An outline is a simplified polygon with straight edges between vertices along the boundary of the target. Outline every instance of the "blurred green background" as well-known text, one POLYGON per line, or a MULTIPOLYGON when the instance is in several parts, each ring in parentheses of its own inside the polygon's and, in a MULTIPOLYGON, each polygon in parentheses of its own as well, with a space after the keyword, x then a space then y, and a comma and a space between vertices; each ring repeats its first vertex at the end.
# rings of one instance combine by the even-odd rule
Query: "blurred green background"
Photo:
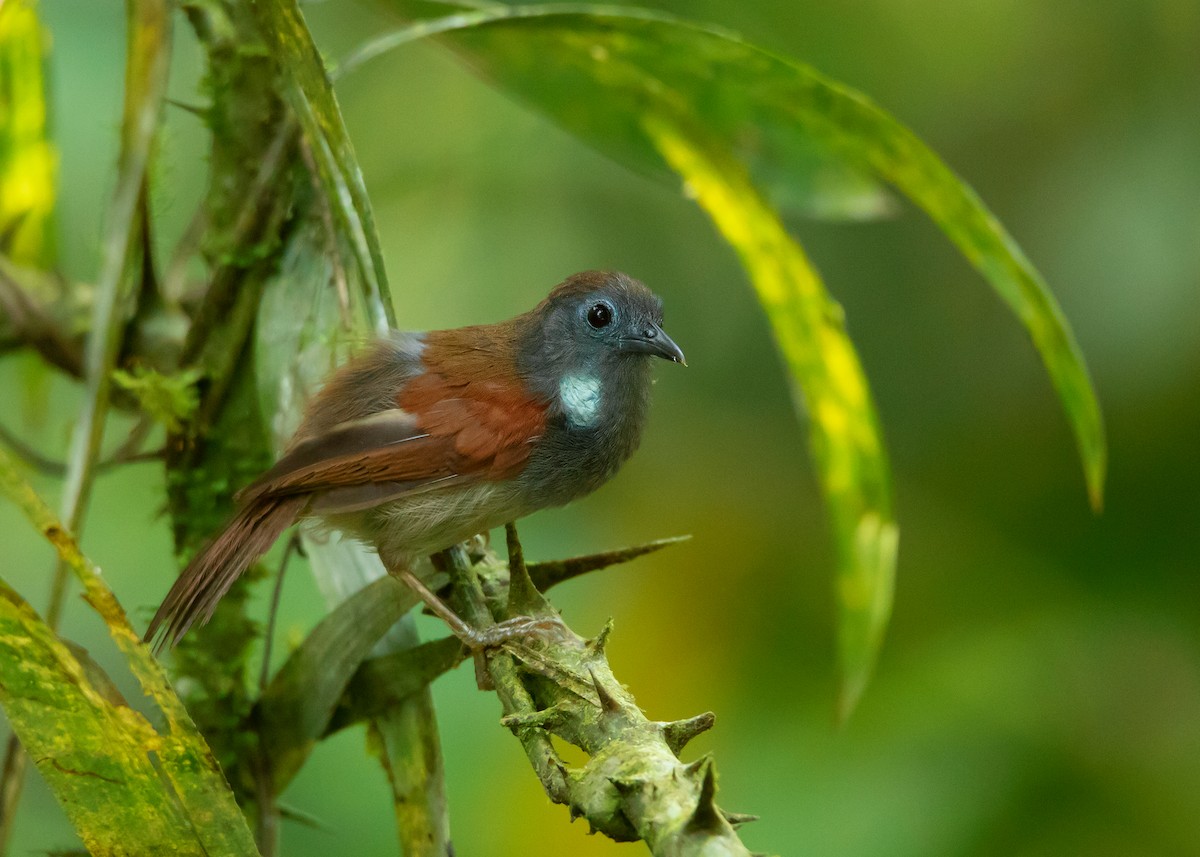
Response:
MULTIPOLYGON (((535 559, 594 551, 687 532, 691 543, 566 586, 555 598, 570 625, 587 634, 614 617, 611 664, 651 717, 669 719, 714 709, 719 725, 688 750, 717 754, 722 806, 763 816, 743 833, 750 847, 790 855, 1200 855, 1200 451, 1200 5, 1192 0, 976 0, 852 0, 709 2, 647 4, 727 27, 864 91, 919 133, 978 190, 1045 275, 1082 341, 1108 421, 1112 461, 1105 513, 1089 513, 1073 443, 1049 383, 1024 332, 926 219, 901 205, 894 219, 864 224, 793 224, 840 302, 873 384, 893 460, 902 537, 895 614, 874 682, 847 728, 834 728, 832 553, 812 469, 765 322, 732 253, 679 191, 629 174, 479 82, 437 47, 410 46, 363 67, 338 88, 376 212, 401 324, 416 329, 495 320, 528 308, 569 272, 616 267, 643 279, 665 297, 667 329, 688 353, 690 368, 659 367, 653 418, 641 451, 614 482, 583 503, 534 516, 521 529, 535 559)), ((49 64, 54 133, 61 152, 60 249, 68 275, 91 281, 113 178, 123 70, 123 10, 118 2, 44 0, 39 8, 53 40, 49 64)), ((498 724, 499 704, 462 668, 435 685, 456 846, 460 855, 643 854, 590 836, 545 798, 518 745, 498 724)), ((287 826, 283 853, 388 855, 397 849, 384 777, 355 729, 321 746, 284 801, 321 819, 323 831, 287 826)), ((140 464, 101 479, 83 541, 126 606, 144 623, 173 575, 159 468, 140 464)), ((79 393, 21 357, 0 360, 3 421, 61 458, 79 393)), ((153 191, 164 247, 189 219, 205 181, 206 130, 192 114, 170 108, 153 191)), ((8 505, 1 506, 7 579, 37 606, 45 602, 51 552, 8 505)), ((332 60, 392 22, 369 5, 329 0, 305 8, 320 47, 332 60)), ((11 853, 45 852, 77 841, 34 773, 11 853)), ((294 572, 286 589, 282 624, 297 639, 324 610, 310 579, 294 572)), ((117 663, 100 622, 73 598, 63 627, 107 665, 117 663)), ((200 59, 180 19, 171 96, 195 104, 200 59)))

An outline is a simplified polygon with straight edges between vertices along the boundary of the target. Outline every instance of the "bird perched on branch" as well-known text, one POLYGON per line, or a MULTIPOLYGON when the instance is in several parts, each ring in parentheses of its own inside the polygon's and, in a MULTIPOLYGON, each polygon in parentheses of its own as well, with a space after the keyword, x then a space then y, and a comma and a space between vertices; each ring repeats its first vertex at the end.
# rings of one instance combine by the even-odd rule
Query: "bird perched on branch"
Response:
MULTIPOLYGON (((684 364, 684 354, 663 330, 661 300, 639 282, 621 273, 589 271, 569 277, 532 310, 505 322, 423 333, 394 332, 342 366, 315 397, 287 450, 278 462, 237 496, 238 510, 226 527, 186 567, 151 621, 146 639, 173 646, 194 623, 207 621, 229 588, 297 519, 313 517, 375 548, 387 570, 413 588, 468 646, 477 649, 500 638, 468 626, 422 584, 412 571, 415 560, 543 508, 561 505, 589 493, 611 478, 639 443, 648 410, 651 356, 684 364)), ((520 633, 519 622, 498 631, 520 633)))

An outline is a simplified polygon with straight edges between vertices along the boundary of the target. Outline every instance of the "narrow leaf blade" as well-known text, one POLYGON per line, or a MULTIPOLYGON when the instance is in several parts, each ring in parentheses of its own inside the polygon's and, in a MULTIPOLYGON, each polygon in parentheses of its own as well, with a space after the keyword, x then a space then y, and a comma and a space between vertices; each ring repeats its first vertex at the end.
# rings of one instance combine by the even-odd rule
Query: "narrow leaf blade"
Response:
POLYGON ((280 793, 299 769, 315 744, 326 732, 334 711, 359 666, 389 628, 417 603, 416 596, 407 587, 390 577, 383 576, 344 601, 324 618, 293 653, 272 679, 258 704, 262 746, 265 757, 271 759, 275 793, 280 793))
POLYGON ((156 737, 151 726, 131 709, 111 703, 89 681, 84 669, 41 618, 5 583, 0 580, 0 702, 13 729, 91 854, 202 853, 192 828, 153 767, 149 754, 156 737))
POLYGON ((454 637, 446 637, 363 661, 349 683, 327 727, 327 735, 362 721, 377 717, 389 711, 409 697, 424 691, 433 681, 462 662, 464 653, 462 644, 454 637))
MULTIPOLYGON (((162 668, 132 628, 125 613, 97 569, 80 550, 77 543, 45 503, 19 475, 11 458, 0 448, 0 492, 17 504, 31 524, 54 546, 60 558, 83 584, 86 600, 97 610, 144 692, 157 704, 164 718, 166 729, 156 735, 150 730, 143 750, 154 752, 173 791, 172 800, 195 833, 199 853, 218 855, 252 855, 258 853, 244 818, 208 746, 196 728, 182 702, 174 692, 162 668)), ((164 853, 152 849, 136 853, 164 853)), ((58 662, 67 663, 55 653, 58 662)))
POLYGON ((279 68, 288 102, 298 119, 314 160, 326 202, 330 206, 339 239, 349 247, 363 290, 370 325, 378 335, 396 323, 373 215, 359 166, 323 64, 297 4, 291 0, 255 0, 253 7, 264 39, 279 68))
POLYGON ((892 516, 889 467, 870 392, 858 358, 841 322, 841 313, 798 244, 793 240, 737 162, 716 148, 705 148, 702 133, 684 131, 659 118, 645 118, 646 128, 665 158, 684 179, 691 194, 738 253, 764 306, 789 371, 797 385, 796 405, 810 414, 811 441, 823 492, 831 514, 838 557, 838 587, 840 608, 839 651, 843 679, 839 710, 844 718, 852 711, 869 678, 890 615, 895 571, 897 526, 892 516))

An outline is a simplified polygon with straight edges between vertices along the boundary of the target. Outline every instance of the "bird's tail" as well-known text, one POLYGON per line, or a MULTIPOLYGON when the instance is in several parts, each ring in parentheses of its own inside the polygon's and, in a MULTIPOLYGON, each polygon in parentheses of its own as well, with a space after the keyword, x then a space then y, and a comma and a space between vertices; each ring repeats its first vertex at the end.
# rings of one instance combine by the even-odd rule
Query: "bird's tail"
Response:
POLYGON ((269 549, 277 539, 296 519, 309 499, 306 495, 257 498, 240 510, 220 534, 194 557, 176 581, 151 621, 145 637, 146 642, 154 641, 154 651, 175 645, 196 622, 207 622, 221 599, 246 569, 269 549))

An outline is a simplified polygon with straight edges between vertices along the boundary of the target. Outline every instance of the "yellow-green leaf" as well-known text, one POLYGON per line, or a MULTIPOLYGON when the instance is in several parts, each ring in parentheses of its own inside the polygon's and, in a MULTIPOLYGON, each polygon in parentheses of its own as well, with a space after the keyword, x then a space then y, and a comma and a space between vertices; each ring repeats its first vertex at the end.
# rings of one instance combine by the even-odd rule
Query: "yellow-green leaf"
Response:
POLYGON ((101 575, 46 504, 19 475, 11 458, 0 448, 0 492, 16 503, 33 526, 49 541, 83 585, 87 601, 99 613, 146 695, 157 704, 165 725, 157 732, 131 710, 111 704, 87 681, 84 669, 52 632, 10 589, 0 593, 0 607, 5 611, 0 630, 0 699, 35 764, 67 768, 70 780, 57 795, 83 839, 108 836, 107 822, 131 844, 93 849, 93 853, 142 855, 153 854, 253 855, 258 853, 242 814, 209 749, 157 661, 143 643, 101 575), (104 807, 115 802, 111 823, 92 815, 89 806, 104 807), (98 790, 119 789, 81 799, 78 791, 86 785, 98 790), (140 782, 148 768, 157 791, 140 782), (180 824, 187 834, 183 840, 176 836, 180 824), (70 750, 66 756, 54 755, 65 747, 70 750))
POLYGON ((0 252, 19 264, 48 268, 53 258, 53 213, 56 191, 57 152, 48 140, 46 92, 43 70, 46 36, 39 22, 32 0, 8 0, 0 5, 0 252))
MULTIPOLYGON (((803 190, 812 183, 815 165, 836 165, 837 174, 890 183, 924 210, 990 283, 1030 333, 1052 379, 1076 437, 1093 506, 1101 505, 1107 451, 1100 412, 1077 343, 1044 281, 975 193, 910 131, 862 95, 825 78, 810 67, 757 48, 730 33, 646 10, 576 4, 510 7, 498 5, 421 22, 368 46, 358 57, 416 38, 439 34, 476 72, 542 111, 583 140, 636 168, 654 160, 677 171, 742 259, 762 301, 813 423, 813 445, 833 520, 838 554, 843 714, 852 707, 866 681, 890 610, 898 533, 891 515, 886 460, 861 369, 842 328, 840 312, 778 217, 781 185, 803 190)), ((391 0, 403 12, 409 0, 391 0)))
POLYGON ((810 413, 811 443, 834 528, 838 555, 838 588, 841 611, 839 650, 843 677, 840 710, 844 717, 852 710, 866 684, 890 614, 895 570, 897 527, 892 516, 888 464, 874 408, 859 359, 845 331, 839 306, 833 302, 800 246, 790 236, 737 161, 715 147, 705 147, 702 133, 688 133, 657 117, 645 117, 645 128, 669 164, 683 177, 689 194, 705 209, 723 236, 736 249, 765 309, 791 375, 797 385, 797 405, 810 413))
POLYGON ((91 854, 204 854, 203 849, 187 819, 155 770, 150 753, 156 748, 157 736, 147 721, 131 709, 111 702, 89 682, 84 670, 65 645, 19 595, 0 580, 0 702, 11 725, 91 854))

